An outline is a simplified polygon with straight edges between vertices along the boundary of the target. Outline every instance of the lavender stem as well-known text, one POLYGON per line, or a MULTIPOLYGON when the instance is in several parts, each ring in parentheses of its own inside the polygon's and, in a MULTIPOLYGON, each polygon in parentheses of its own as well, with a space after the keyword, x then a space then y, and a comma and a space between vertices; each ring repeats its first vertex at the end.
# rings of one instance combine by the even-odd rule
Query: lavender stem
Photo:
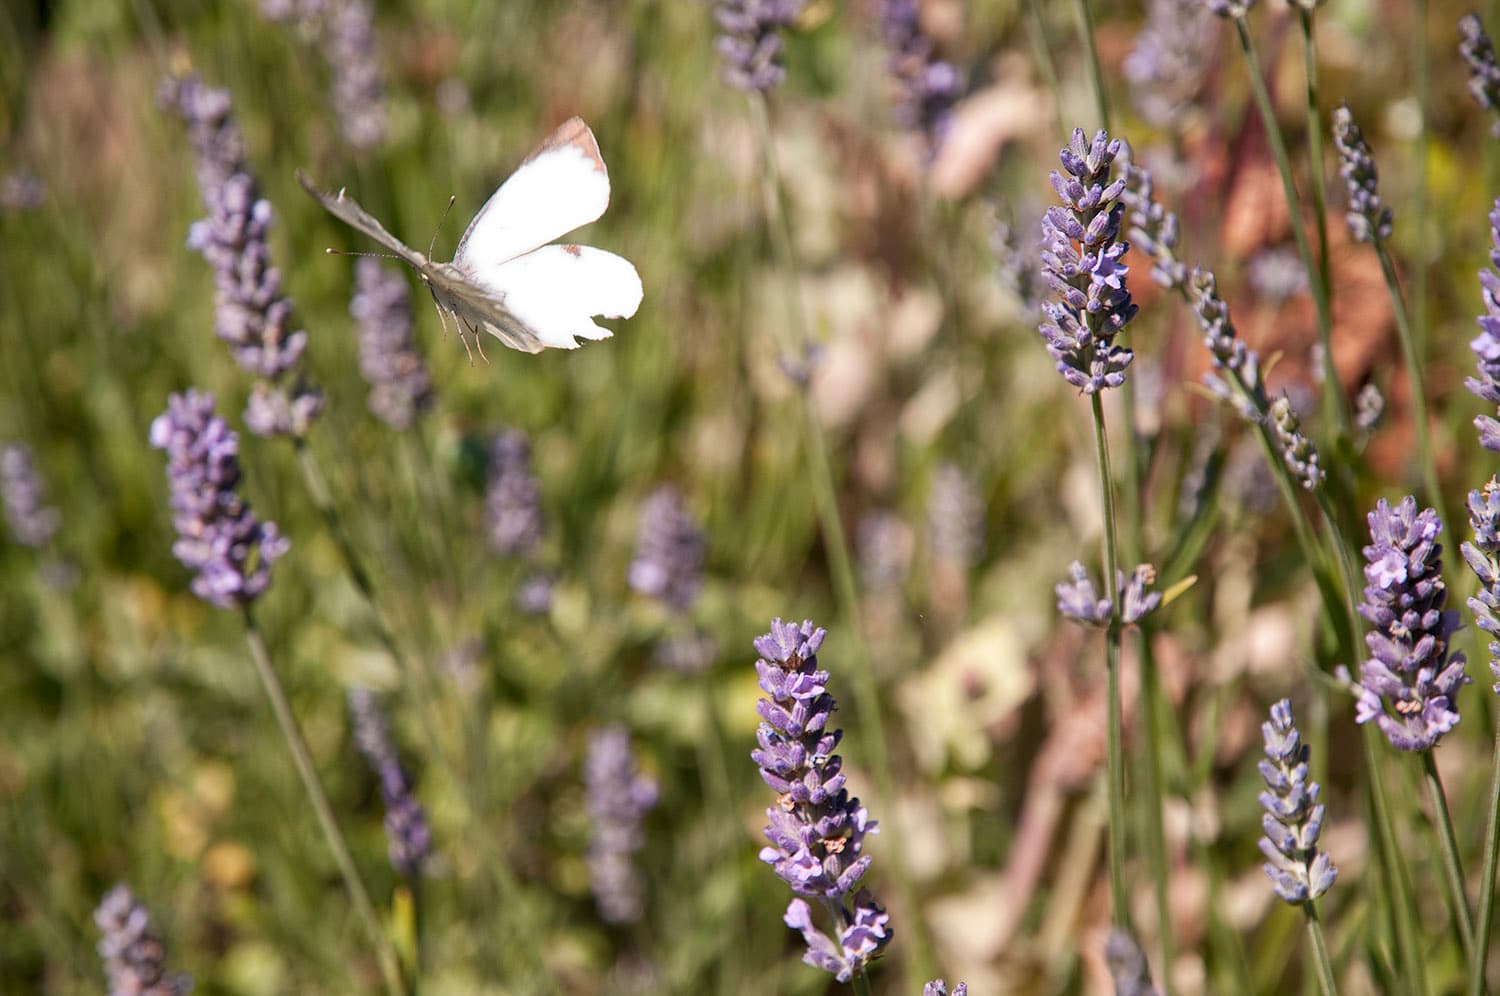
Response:
POLYGON ((1467 900, 1458 846, 1446 797, 1432 750, 1422 752, 1424 782, 1431 800, 1437 827, 1446 888, 1445 892, 1452 921, 1466 959, 1472 962, 1474 958, 1474 927, 1467 900))
POLYGON ((1073 6, 1078 23, 1078 29, 1086 54, 1086 70, 1094 98, 1096 110, 1099 119, 1098 127, 1112 132, 1110 108, 1097 52, 1092 16, 1088 0, 1074 0, 1073 6))
POLYGON ((1319 987, 1323 996, 1337 996, 1338 991, 1330 956, 1315 903, 1309 901, 1302 904, 1308 934, 1313 953, 1313 960, 1317 975, 1319 987))
POLYGON ((1437 475, 1429 437, 1428 413, 1419 350, 1395 270, 1384 237, 1377 234, 1374 239, 1374 246, 1395 315, 1412 397, 1412 413, 1418 458, 1421 468, 1426 503, 1443 510, 1442 494, 1437 475))
POLYGON ((1496 716, 1495 743, 1490 794, 1487 815, 1486 839, 1481 886, 1475 933, 1476 948, 1470 959, 1470 976, 1468 986, 1468 996, 1484 996, 1486 989, 1485 971, 1487 964, 1496 888, 1497 860, 1500 856, 1500 716, 1496 716))
MULTIPOLYGON (((1316 280, 1321 287, 1331 315, 1333 287, 1331 278, 1327 220, 1326 216, 1327 192, 1323 154, 1323 125, 1317 98, 1318 85, 1317 54, 1312 9, 1296 4, 1303 36, 1307 107, 1308 151, 1313 203, 1319 252, 1316 280)), ((1337 374, 1329 341, 1321 341, 1322 376, 1321 391, 1325 424, 1332 425, 1339 423, 1343 405, 1339 395, 1337 374)))

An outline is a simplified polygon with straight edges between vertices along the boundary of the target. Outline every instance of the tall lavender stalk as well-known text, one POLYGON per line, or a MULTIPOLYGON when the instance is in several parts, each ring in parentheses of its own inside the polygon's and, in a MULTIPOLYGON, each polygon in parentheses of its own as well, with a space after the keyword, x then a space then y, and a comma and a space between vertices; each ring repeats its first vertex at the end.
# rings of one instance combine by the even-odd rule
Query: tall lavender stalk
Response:
POLYGON ((721 32, 716 41, 716 48, 721 58, 723 79, 732 87, 750 92, 765 92, 780 83, 786 75, 779 58, 784 45, 781 32, 794 21, 805 5, 806 0, 717 0, 714 6, 714 19, 721 32))
MULTIPOLYGON (((1493 477, 1483 489, 1469 492, 1467 504, 1473 539, 1462 545, 1461 552, 1480 583, 1482 589, 1467 603, 1478 627, 1490 637, 1487 649, 1490 656, 1489 667, 1495 682, 1491 689, 1500 695, 1500 485, 1493 477)), ((1485 990, 1485 977, 1495 901, 1497 861, 1500 856, 1500 718, 1497 718, 1484 855, 1484 863, 1474 937, 1476 944, 1470 963, 1469 996, 1481 996, 1485 990)))
POLYGON ((834 752, 842 738, 842 730, 828 728, 836 703, 826 689, 830 674, 818 668, 817 654, 827 633, 808 620, 799 625, 774 619, 770 632, 756 639, 758 683, 765 696, 756 703, 761 720, 757 733, 758 748, 750 753, 767 785, 778 793, 777 804, 765 810, 769 823, 764 832, 770 844, 759 855, 799 896, 818 900, 832 919, 832 935, 814 926, 811 909, 803 898, 792 899, 783 920, 802 933, 808 947, 804 962, 832 973, 841 982, 855 981, 857 991, 869 992, 864 977, 868 964, 881 954, 892 938, 888 915, 867 890, 858 887, 872 860, 863 853, 864 838, 877 831, 877 824, 846 788, 842 758, 834 752))
POLYGON ((389 859, 394 869, 408 880, 420 875, 431 854, 432 840, 430 825, 397 754, 386 719, 373 693, 368 688, 354 687, 346 694, 355 745, 378 781, 385 810, 384 825, 387 835, 389 859))
POLYGON ((1156 128, 1179 128, 1185 111, 1199 93, 1211 62, 1216 23, 1200 0, 1150 0, 1146 5, 1146 18, 1132 49, 1122 63, 1123 73, 1130 85, 1132 100, 1143 119, 1156 128))
POLYGON ((332 76, 332 104, 342 133, 351 146, 361 151, 377 148, 384 140, 388 129, 384 74, 380 64, 378 41, 375 30, 373 5, 367 0, 261 0, 261 12, 268 20, 294 24, 320 45, 332 76))
MULTIPOLYGON (((1490 268, 1478 272, 1485 313, 1478 318, 1480 333, 1469 343, 1476 360, 1477 376, 1466 379, 1465 384, 1469 391, 1493 405, 1500 406, 1500 198, 1497 198, 1489 217, 1491 232, 1490 268)), ((1492 452, 1500 453, 1500 421, 1488 414, 1475 417, 1474 424, 1478 431, 1480 446, 1492 452)))
POLYGON ((383 265, 377 259, 366 257, 355 261, 355 291, 350 304, 350 312, 357 325, 360 372, 370 386, 367 404, 371 413, 392 428, 399 431, 411 428, 417 416, 431 406, 433 395, 431 378, 415 346, 413 335, 413 318, 409 288, 402 274, 383 265))
POLYGON ((191 991, 192 981, 187 976, 168 972, 166 966, 166 948, 161 938, 152 927, 148 910, 136 898, 124 883, 115 886, 105 895, 94 913, 94 921, 101 934, 98 951, 104 963, 109 996, 184 996, 191 991))
POLYGON ((898 92, 895 108, 895 119, 900 127, 919 133, 924 139, 929 160, 936 156, 951 125, 953 107, 962 93, 963 83, 960 73, 952 63, 936 57, 934 42, 925 32, 920 19, 921 4, 916 0, 877 0, 876 10, 888 55, 887 66, 898 92))
POLYGON ((645 884, 634 857, 646 845, 642 821, 658 800, 659 788, 655 780, 639 772, 631 749, 629 732, 623 725, 615 724, 594 732, 589 739, 584 778, 592 830, 587 860, 595 902, 602 920, 616 924, 634 923, 642 917, 645 904, 645 884))
POLYGON ((34 549, 46 548, 60 528, 60 516, 57 509, 47 504, 45 486, 36 466, 31 448, 24 443, 12 442, 0 446, 0 500, 11 535, 16 543, 34 549))
POLYGON ((1460 18, 1458 26, 1461 37, 1459 52, 1470 69, 1469 89, 1475 100, 1482 108, 1491 112, 1497 118, 1492 124, 1492 135, 1500 138, 1500 64, 1497 64, 1495 48, 1479 17, 1471 13, 1460 18))

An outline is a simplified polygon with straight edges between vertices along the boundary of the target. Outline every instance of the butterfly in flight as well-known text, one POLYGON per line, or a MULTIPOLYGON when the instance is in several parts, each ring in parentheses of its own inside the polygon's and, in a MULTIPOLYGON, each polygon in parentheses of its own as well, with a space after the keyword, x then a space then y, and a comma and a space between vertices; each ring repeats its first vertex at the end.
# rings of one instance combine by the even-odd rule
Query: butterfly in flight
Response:
POLYGON ((400 242, 344 191, 332 195, 317 188, 305 173, 298 169, 297 181, 334 216, 371 238, 413 267, 431 292, 445 329, 451 317, 467 350, 469 333, 483 353, 479 332, 488 332, 513 349, 535 354, 546 347, 577 348, 579 338, 596 340, 610 337, 613 332, 595 323, 592 317, 629 318, 636 312, 644 292, 635 266, 618 255, 594 247, 549 243, 601 216, 607 207, 610 189, 607 171, 592 131, 575 116, 553 131, 491 196, 469 224, 450 263, 439 262, 400 242))

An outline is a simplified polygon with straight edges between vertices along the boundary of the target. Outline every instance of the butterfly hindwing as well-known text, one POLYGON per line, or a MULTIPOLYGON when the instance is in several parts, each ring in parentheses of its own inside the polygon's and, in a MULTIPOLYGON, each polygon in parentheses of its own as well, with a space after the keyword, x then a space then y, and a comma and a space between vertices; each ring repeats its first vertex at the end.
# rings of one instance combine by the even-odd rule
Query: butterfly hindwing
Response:
POLYGON ((592 247, 572 245, 547 245, 509 261, 491 271, 473 276, 503 300, 505 309, 533 331, 543 346, 574 349, 578 338, 602 340, 613 333, 591 321, 593 316, 616 318, 631 317, 639 306, 643 295, 642 283, 634 265, 616 254, 592 247))

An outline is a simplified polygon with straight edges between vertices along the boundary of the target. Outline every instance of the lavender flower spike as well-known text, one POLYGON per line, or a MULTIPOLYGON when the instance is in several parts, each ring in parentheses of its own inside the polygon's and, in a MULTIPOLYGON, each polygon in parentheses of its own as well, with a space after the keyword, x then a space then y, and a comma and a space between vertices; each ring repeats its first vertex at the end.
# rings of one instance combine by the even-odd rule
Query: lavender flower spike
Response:
POLYGON ((60 527, 60 516, 56 509, 47 505, 44 485, 35 465, 31 448, 23 443, 15 442, 0 447, 0 498, 11 534, 18 544, 34 549, 45 548, 60 527))
POLYGON ((1188 280, 1188 266, 1176 257, 1180 234, 1179 223, 1175 213, 1166 210, 1154 197, 1154 180, 1149 170, 1135 163, 1127 149, 1124 158, 1123 173, 1125 185, 1121 193, 1121 200, 1129 211, 1130 237, 1133 246, 1143 251, 1152 261, 1151 277, 1158 285, 1170 290, 1184 291, 1188 280))
MULTIPOLYGON (((1490 216, 1492 245, 1490 255, 1491 268, 1478 272, 1485 312, 1477 321, 1482 332, 1468 344, 1475 356, 1478 376, 1467 378, 1464 384, 1472 393, 1493 405, 1500 406, 1500 198, 1497 198, 1490 216)), ((1493 452, 1500 452, 1500 421, 1490 415, 1479 415, 1474 420, 1482 447, 1493 452)))
POLYGON ((491 547, 499 554, 511 556, 529 556, 536 550, 543 537, 545 526, 541 505, 540 485, 532 470, 530 441, 521 429, 509 429, 497 434, 490 447, 485 507, 491 547))
POLYGON ((1147 3, 1145 24, 1137 35, 1133 49, 1124 59, 1122 69, 1131 89, 1132 98, 1143 119, 1156 128, 1181 128, 1183 110, 1190 105, 1202 86, 1211 61, 1216 24, 1200 0, 1151 0, 1147 3))
MULTIPOLYGON (((923 996, 950 996, 950 991, 944 979, 936 979, 924 984, 923 996)), ((966 983, 958 983, 951 991, 951 996, 967 996, 968 992, 966 983)))
POLYGON ((333 106, 345 139, 358 150, 369 150, 383 143, 387 129, 384 76, 380 65, 372 2, 368 0, 261 0, 260 8, 263 16, 272 21, 293 23, 305 36, 320 43, 333 80, 333 106))
POLYGON ((150 445, 166 452, 171 507, 178 536, 172 550, 179 561, 198 573, 191 586, 197 596, 222 609, 249 604, 269 586, 272 563, 287 551, 289 544, 272 522, 261 523, 239 494, 238 437, 215 412, 211 394, 191 390, 170 396, 167 411, 154 420, 150 429, 150 445))
POLYGON ((644 595, 659 599, 678 612, 688 609, 701 589, 707 542, 702 530, 690 512, 680 491, 669 485, 662 485, 649 495, 640 512, 635 554, 627 572, 630 588, 644 595))
MULTIPOLYGON (((1462 17, 1457 24, 1462 37, 1459 47, 1460 54, 1470 69, 1469 89, 1480 106, 1500 116, 1500 67, 1497 63, 1495 49, 1478 16, 1471 13, 1462 17)), ((1500 117, 1492 126, 1492 134, 1500 138, 1500 117)))
POLYGON ((934 44, 924 31, 920 19, 921 4, 916 0, 879 0, 877 10, 888 55, 888 68, 900 91, 895 113, 897 123, 903 128, 919 131, 927 138, 929 154, 936 154, 952 122, 952 109, 962 92, 963 82, 957 69, 952 63, 934 58, 934 44))
POLYGON ((1057 368, 1067 382, 1087 394, 1122 385, 1133 352, 1114 343, 1116 337, 1137 311, 1124 280, 1129 269, 1120 262, 1130 245, 1117 239, 1125 208, 1120 199, 1125 187, 1124 179, 1110 179, 1112 164, 1124 146, 1101 129, 1089 143, 1082 129, 1075 129, 1071 144, 1059 153, 1065 175, 1054 171, 1050 179, 1064 205, 1050 207, 1044 216, 1041 254, 1044 280, 1059 297, 1043 305, 1045 320, 1039 329, 1057 368))
POLYGON ((778 793, 777 803, 766 810, 769 823, 764 832, 770 844, 759 855, 801 897, 818 898, 834 917, 832 936, 813 926, 809 904, 800 898, 790 902, 783 920, 802 933, 808 948, 803 960, 847 982, 883 951, 892 937, 887 913, 865 890, 855 891, 872 859, 862 854, 864 838, 878 829, 865 808, 847 792, 841 757, 834 752, 842 738, 842 730, 828 728, 836 703, 826 690, 828 673, 818 669, 817 654, 827 633, 808 620, 799 625, 774 619, 769 632, 756 640, 758 684, 766 695, 756 703, 761 720, 757 733, 758 747, 751 754, 765 783, 778 793))
POLYGON ((1334 109, 1332 116, 1333 136, 1340 158, 1340 172, 1345 181, 1348 199, 1346 219, 1351 237, 1359 242, 1377 242, 1390 237, 1392 226, 1392 211, 1384 205, 1378 191, 1378 174, 1372 153, 1346 103, 1334 109))
POLYGON ((375 258, 365 257, 357 261, 355 267, 355 293, 351 300, 350 313, 357 323, 360 372, 371 387, 367 402, 370 412, 397 431, 411 428, 417 415, 430 406, 432 399, 431 379, 413 342, 413 317, 408 286, 403 275, 384 266, 375 258))
POLYGON ((928 505, 928 519, 931 554, 935 560, 967 569, 976 565, 983 551, 985 540, 984 505, 970 477, 956 464, 945 462, 938 467, 933 479, 928 505))
POLYGON ((102 935, 97 950, 104 962, 109 996, 185 996, 192 988, 191 980, 186 976, 166 972, 166 946, 152 928, 148 910, 139 903, 126 885, 118 884, 107 893, 94 913, 94 920, 102 935))
POLYGON ((1312 443, 1300 430, 1300 418, 1287 397, 1282 396, 1270 405, 1270 426, 1284 463, 1294 479, 1307 491, 1314 491, 1322 485, 1327 476, 1320 466, 1318 453, 1312 443))
MULTIPOLYGON (((1070 581, 1057 584, 1055 588, 1059 613, 1080 623, 1101 628, 1108 627, 1113 613, 1111 602, 1099 594, 1083 565, 1075 560, 1070 568, 1070 581)), ((1162 595, 1158 592, 1150 592, 1146 589, 1156 581, 1155 569, 1147 563, 1137 566, 1128 578, 1120 571, 1117 575, 1117 587, 1121 594, 1121 622, 1126 625, 1137 623, 1161 604, 1162 595)))
POLYGON ((1258 797, 1265 812, 1262 819, 1265 836, 1258 843, 1267 860, 1264 867, 1277 897, 1294 906, 1317 899, 1333 885, 1338 872, 1326 853, 1316 848, 1325 810, 1319 799, 1322 787, 1308 779, 1308 747, 1300 741, 1289 700, 1284 699, 1270 706, 1269 720, 1262 725, 1266 756, 1258 766, 1267 787, 1258 797))
POLYGON ((1468 507, 1473 540, 1462 544, 1461 553, 1480 581, 1481 590, 1467 602, 1479 628, 1492 637, 1487 648, 1490 655, 1489 667, 1495 680, 1493 690, 1500 695, 1500 486, 1493 477, 1482 490, 1469 492, 1468 507))
POLYGON ((794 21, 805 5, 806 0, 718 0, 714 12, 715 20, 722 32, 715 43, 722 62, 722 71, 725 82, 738 89, 750 92, 765 92, 780 83, 786 72, 777 60, 784 44, 780 32, 794 21))
POLYGON ((637 772, 627 729, 620 725, 612 725, 591 735, 584 775, 594 834, 587 857, 596 903, 602 918, 609 923, 631 923, 640 919, 644 906, 644 882, 632 859, 644 845, 641 823, 646 813, 657 803, 658 787, 654 780, 637 772))
POLYGON ((349 690, 347 700, 356 747, 379 781, 386 812, 384 821, 388 842, 388 853, 392 866, 405 877, 414 878, 421 873, 431 854, 432 843, 430 826, 397 755, 386 720, 372 692, 365 688, 356 687, 349 690))
POLYGON ((1433 509, 1419 510, 1415 498, 1407 496, 1395 510, 1382 498, 1368 517, 1373 544, 1364 548, 1366 585, 1359 613, 1374 626, 1365 639, 1372 656, 1362 665, 1357 694, 1356 722, 1374 721, 1396 750, 1415 751, 1429 750, 1460 721, 1453 699, 1468 679, 1464 672, 1465 659, 1461 653, 1449 654, 1449 639, 1459 626, 1456 612, 1444 609, 1448 590, 1441 576, 1441 545, 1436 542, 1443 525, 1433 509))
POLYGON ((1105 942, 1105 959, 1115 986, 1115 996, 1156 996, 1157 991, 1152 984, 1148 961, 1135 938, 1124 929, 1112 929, 1105 942))

